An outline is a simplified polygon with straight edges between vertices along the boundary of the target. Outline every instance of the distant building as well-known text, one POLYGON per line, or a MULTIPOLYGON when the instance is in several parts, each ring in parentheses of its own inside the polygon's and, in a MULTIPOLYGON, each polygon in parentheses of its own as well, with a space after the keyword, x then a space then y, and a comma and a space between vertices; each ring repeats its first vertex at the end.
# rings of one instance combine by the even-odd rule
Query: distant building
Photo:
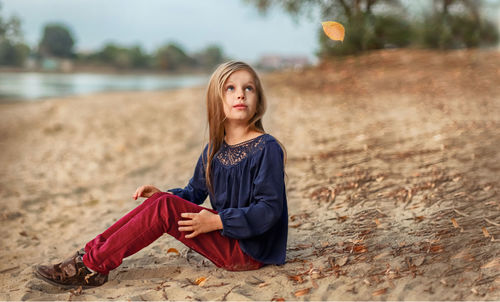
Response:
POLYGON ((259 68, 267 70, 286 69, 299 69, 304 67, 310 65, 309 59, 304 56, 294 56, 272 55, 264 55, 259 58, 256 65, 259 68))
MULTIPOLYGON (((500 32, 500 10, 498 7, 497 10, 497 15, 496 22, 498 31, 500 32)), ((500 51, 500 40, 498 44, 497 43, 497 47, 500 51)))
POLYGON ((41 58, 40 66, 43 71, 64 72, 70 72, 72 71, 74 66, 73 62, 69 59, 63 59, 51 57, 41 58))
POLYGON ((39 68, 39 66, 38 61, 36 57, 32 55, 30 55, 26 60, 24 66, 27 70, 35 70, 39 68))

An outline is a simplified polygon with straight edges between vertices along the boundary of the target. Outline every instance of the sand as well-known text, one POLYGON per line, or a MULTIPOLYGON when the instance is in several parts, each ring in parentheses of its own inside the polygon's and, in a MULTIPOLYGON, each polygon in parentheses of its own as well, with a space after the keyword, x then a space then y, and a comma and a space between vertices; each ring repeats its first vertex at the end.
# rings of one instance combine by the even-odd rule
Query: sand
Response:
POLYGON ((105 93, 28 103, 0 104, 0 215, 2 236, 0 240, 0 300, 380 300, 500 300, 500 201, 499 197, 500 161, 500 60, 497 52, 461 51, 445 53, 421 51, 383 51, 321 65, 317 68, 269 74, 263 77, 269 106, 264 122, 265 129, 283 143, 287 150, 287 191, 290 221, 287 262, 284 266, 267 266, 257 271, 231 272, 220 269, 167 235, 125 260, 121 266, 110 273, 110 281, 101 287, 87 290, 63 290, 32 277, 34 264, 57 262, 74 252, 140 202, 131 199, 135 189, 142 184, 153 184, 164 190, 185 185, 191 176, 198 157, 208 137, 204 104, 204 87, 158 92, 105 93), (180 253, 167 252, 172 247, 180 253))

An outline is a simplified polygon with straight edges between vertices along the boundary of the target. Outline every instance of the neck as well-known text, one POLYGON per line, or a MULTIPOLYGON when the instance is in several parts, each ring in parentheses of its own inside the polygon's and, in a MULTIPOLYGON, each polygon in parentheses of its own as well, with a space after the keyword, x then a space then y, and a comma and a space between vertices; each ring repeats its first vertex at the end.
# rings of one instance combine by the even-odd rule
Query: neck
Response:
POLYGON ((251 128, 247 125, 232 125, 226 124, 225 127, 225 141, 230 145, 239 143, 249 139, 259 133, 256 129, 252 128, 251 128))

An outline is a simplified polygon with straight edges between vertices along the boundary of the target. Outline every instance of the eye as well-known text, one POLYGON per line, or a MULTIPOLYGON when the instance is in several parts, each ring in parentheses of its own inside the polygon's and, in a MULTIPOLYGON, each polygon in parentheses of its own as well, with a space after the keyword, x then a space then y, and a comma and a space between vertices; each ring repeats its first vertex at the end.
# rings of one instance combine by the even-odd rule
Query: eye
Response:
POLYGON ((248 91, 252 91, 255 89, 251 86, 247 86, 246 89, 248 91))
POLYGON ((226 90, 229 91, 233 91, 234 90, 234 86, 232 85, 230 85, 226 87, 226 90))

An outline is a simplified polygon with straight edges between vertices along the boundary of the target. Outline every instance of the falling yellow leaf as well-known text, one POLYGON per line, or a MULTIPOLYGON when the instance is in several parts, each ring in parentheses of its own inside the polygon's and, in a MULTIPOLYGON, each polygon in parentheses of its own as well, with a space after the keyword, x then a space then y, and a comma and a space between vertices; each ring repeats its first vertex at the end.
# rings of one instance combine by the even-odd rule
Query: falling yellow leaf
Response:
POLYGON ((298 297, 303 296, 309 293, 311 288, 307 288, 305 289, 299 290, 294 293, 295 296, 298 297))
POLYGON ((456 218, 451 218, 451 220, 453 224, 453 225, 455 228, 459 228, 459 226, 456 220, 454 219, 456 218))
POLYGON ((483 230, 484 237, 490 237, 490 235, 486 228, 484 227, 482 227, 482 232, 483 230))
POLYGON ((170 248, 167 250, 167 254, 170 253, 175 253, 179 255, 180 254, 178 250, 174 248, 170 248))
POLYGON ((378 218, 375 218, 374 221, 376 224, 378 228, 380 226, 380 222, 378 218))
POLYGON ((325 33, 330 39, 340 41, 344 41, 345 31, 344 27, 340 23, 332 21, 328 21, 326 22, 322 22, 323 29, 325 33))

